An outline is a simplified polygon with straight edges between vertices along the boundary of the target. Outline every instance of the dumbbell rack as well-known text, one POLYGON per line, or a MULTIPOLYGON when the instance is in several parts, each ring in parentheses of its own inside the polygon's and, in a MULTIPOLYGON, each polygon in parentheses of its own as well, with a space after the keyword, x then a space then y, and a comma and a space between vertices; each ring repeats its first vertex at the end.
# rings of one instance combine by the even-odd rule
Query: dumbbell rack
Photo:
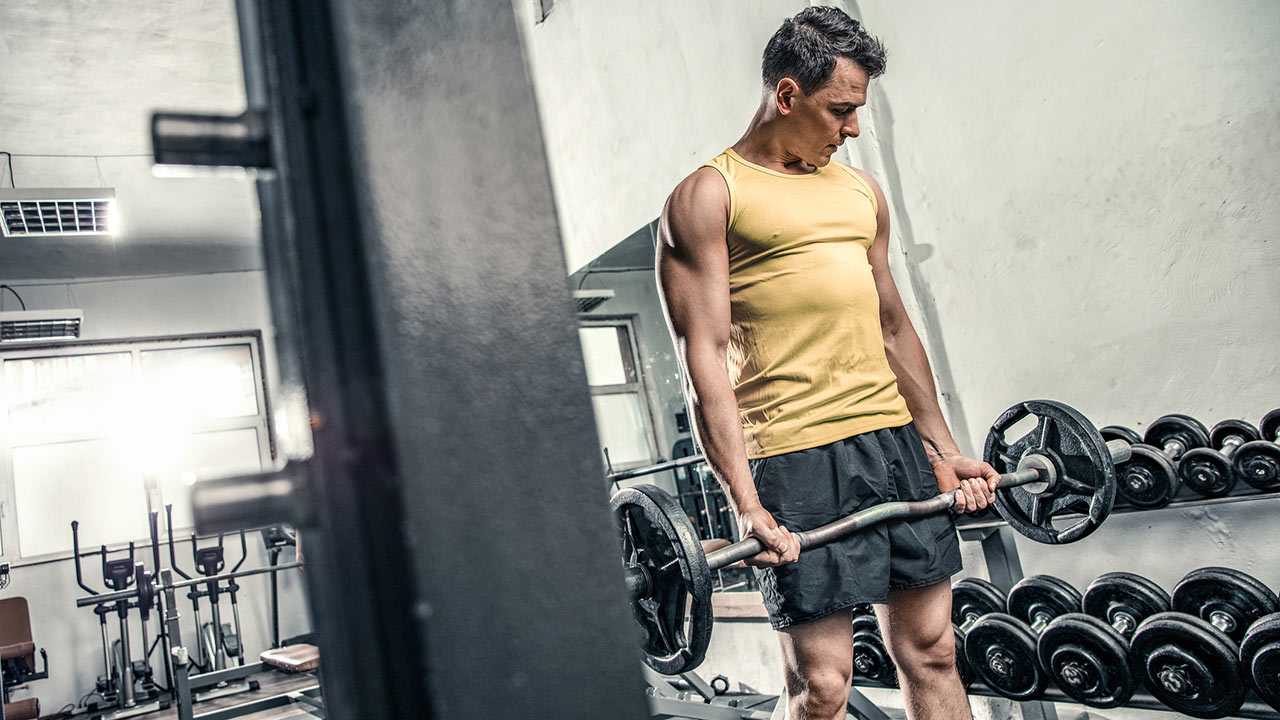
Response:
MULTIPOLYGON (((1024 577, 1015 543, 1016 534, 997 514, 981 517, 964 517, 958 520, 957 527, 962 541, 980 542, 990 581, 1006 591, 1024 577)), ((1215 498, 1202 498, 1184 487, 1167 506, 1151 509, 1134 507, 1117 500, 1111 514, 1126 514, 1134 512, 1156 512, 1171 509, 1217 505, 1266 498, 1280 498, 1280 493, 1267 493, 1250 488, 1237 486, 1231 495, 1215 498)), ((1023 720, 1058 720, 1054 702, 1077 704, 1054 686, 1049 686, 1041 700, 1020 703, 1023 720)), ((1275 709, 1252 697, 1234 717, 1246 718, 1275 719, 1275 709)), ((1128 708, 1171 711, 1161 701, 1141 690, 1124 706, 1128 708)), ((1001 697, 978 681, 969 690, 969 695, 1001 697)), ((1062 516, 1066 522, 1080 516, 1068 514, 1062 516)))

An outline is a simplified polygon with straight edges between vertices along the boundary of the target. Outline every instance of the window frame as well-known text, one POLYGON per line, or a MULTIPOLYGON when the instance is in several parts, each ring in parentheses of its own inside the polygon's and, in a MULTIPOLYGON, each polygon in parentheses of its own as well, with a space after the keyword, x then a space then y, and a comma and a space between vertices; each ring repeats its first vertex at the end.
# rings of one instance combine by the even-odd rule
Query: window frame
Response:
POLYGON ((611 385, 587 385, 593 398, 598 395, 623 394, 636 394, 641 398, 642 420, 645 426, 645 437, 649 455, 646 460, 620 464, 613 463, 611 459, 606 459, 602 450, 602 460, 606 465, 606 472, 616 472, 651 465, 661 457, 658 440, 649 381, 642 362, 643 353, 638 330, 638 316, 634 314, 622 315, 578 315, 578 327, 623 327, 626 331, 628 349, 634 370, 635 380, 631 382, 611 385))
MULTIPOLYGON (((254 388, 258 414, 231 418, 210 419, 198 425, 194 432, 210 432, 223 430, 254 429, 258 439, 260 467, 265 470, 273 467, 279 454, 273 425, 262 333, 259 329, 240 331, 136 338, 17 343, 0 346, 0 376, 6 361, 120 353, 132 355, 131 372, 135 379, 141 378, 143 371, 142 354, 151 351, 233 346, 249 347, 250 363, 255 377, 254 388)), ((0 413, 6 414, 0 428, 0 559, 16 568, 70 559, 73 553, 69 550, 37 555, 23 555, 18 534, 16 487, 13 465, 14 448, 28 447, 94 440, 103 437, 100 432, 81 432, 47 436, 35 439, 15 437, 6 432, 8 406, 7 387, 0 381, 0 413)), ((163 507, 150 507, 159 496, 159 481, 156 473, 144 472, 143 479, 149 510, 165 511, 163 507)), ((174 527, 175 541, 190 534, 190 527, 174 527)), ((128 548, 128 540, 107 545, 109 551, 128 548)), ((134 538, 134 542, 149 543, 150 538, 134 538)))

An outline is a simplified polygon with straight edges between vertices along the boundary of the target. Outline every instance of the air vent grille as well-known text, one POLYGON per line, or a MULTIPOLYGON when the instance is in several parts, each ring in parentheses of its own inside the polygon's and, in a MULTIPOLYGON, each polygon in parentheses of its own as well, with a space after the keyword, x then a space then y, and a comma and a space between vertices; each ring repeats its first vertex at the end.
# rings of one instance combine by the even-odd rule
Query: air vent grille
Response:
POLYGON ((0 342, 13 341, 26 341, 79 338, 83 319, 82 310, 68 310, 0 312, 0 342))
POLYGON ((100 189, 87 190, 43 189, 25 189, 19 190, 6 190, 0 193, 0 213, 3 217, 3 234, 7 237, 46 237, 114 234, 115 200, 113 191, 100 189))

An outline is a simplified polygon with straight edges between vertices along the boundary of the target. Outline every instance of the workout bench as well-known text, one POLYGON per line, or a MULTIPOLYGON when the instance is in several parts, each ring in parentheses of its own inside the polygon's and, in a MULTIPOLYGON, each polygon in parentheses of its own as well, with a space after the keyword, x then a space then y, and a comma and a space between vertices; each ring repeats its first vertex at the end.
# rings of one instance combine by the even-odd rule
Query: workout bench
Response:
POLYGON ((44 650, 39 650, 45 668, 40 672, 35 672, 35 644, 33 640, 27 601, 25 597, 0 598, 0 665, 3 669, 3 720, 33 720, 39 716, 39 699, 32 698, 11 702, 9 698, 11 689, 31 681, 48 677, 47 655, 44 650))

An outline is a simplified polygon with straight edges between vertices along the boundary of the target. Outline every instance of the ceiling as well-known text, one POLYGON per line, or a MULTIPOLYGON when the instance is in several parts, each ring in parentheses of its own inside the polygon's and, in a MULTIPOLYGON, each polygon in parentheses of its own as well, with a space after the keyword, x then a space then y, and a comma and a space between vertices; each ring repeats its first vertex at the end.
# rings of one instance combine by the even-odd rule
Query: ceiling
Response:
MULTIPOLYGON (((246 106, 233 0, 3 0, 0 4, 0 150, 13 153, 13 175, 18 188, 115 188, 121 228, 117 237, 35 238, 0 238, 0 280, 7 281, 219 272, 260 268, 257 207, 252 182, 220 175, 194 178, 157 178, 151 173, 149 129, 151 111, 160 109, 236 114, 246 106)), ((7 171, 0 186, 8 187, 7 171)))

